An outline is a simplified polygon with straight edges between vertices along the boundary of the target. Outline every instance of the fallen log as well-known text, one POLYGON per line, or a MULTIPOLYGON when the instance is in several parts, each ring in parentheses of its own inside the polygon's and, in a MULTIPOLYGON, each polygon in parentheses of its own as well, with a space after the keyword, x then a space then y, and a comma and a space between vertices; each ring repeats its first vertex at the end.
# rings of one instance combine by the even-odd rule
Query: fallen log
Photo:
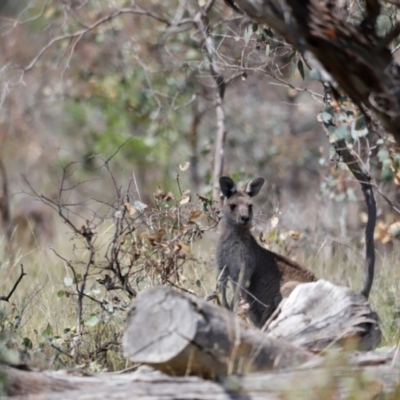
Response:
MULTIPOLYGON (((399 364, 395 356, 395 349, 384 352, 375 352, 368 355, 353 355, 350 360, 346 360, 346 354, 339 354, 324 365, 317 368, 276 371, 264 373, 255 373, 243 376, 232 375, 219 382, 204 380, 199 377, 173 377, 147 367, 142 367, 130 374, 107 373, 91 376, 79 376, 63 371, 30 372, 0 365, 1 382, 6 382, 7 395, 14 400, 80 400, 95 399, 99 400, 130 399, 153 400, 191 399, 208 400, 276 400, 284 398, 293 399, 344 399, 355 398, 359 399, 398 398, 399 372, 399 364), (392 393, 392 397, 384 396, 392 393), (33 383, 34 387, 28 387, 33 383)), ((1 399, 6 399, 5 394, 0 392, 1 399)))
POLYGON ((372 310, 364 296, 354 292, 347 287, 333 285, 330 281, 320 280, 315 282, 298 285, 293 291, 288 298, 281 302, 276 311, 266 323, 262 329, 269 337, 284 340, 294 345, 316 351, 320 351, 333 344, 341 344, 352 342, 358 349, 367 351, 374 349, 379 345, 382 335, 379 325, 378 315, 372 310))
POLYGON ((196 375, 212 379, 219 378, 235 373, 246 373, 293 366, 309 360, 314 356, 311 352, 274 338, 270 338, 258 329, 250 326, 238 317, 225 309, 206 302, 194 296, 164 287, 157 287, 140 293, 128 314, 128 319, 123 341, 124 355, 133 362, 145 364, 170 374, 179 376, 196 375))

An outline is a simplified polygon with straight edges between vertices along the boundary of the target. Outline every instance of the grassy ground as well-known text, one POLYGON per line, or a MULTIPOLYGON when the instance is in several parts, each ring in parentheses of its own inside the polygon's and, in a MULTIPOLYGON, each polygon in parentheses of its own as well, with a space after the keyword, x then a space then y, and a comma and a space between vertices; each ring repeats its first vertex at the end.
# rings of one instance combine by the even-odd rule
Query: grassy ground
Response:
MULTIPOLYGON (((50 248, 42 245, 34 246, 32 250, 17 248, 11 260, 5 251, 2 255, 3 264, 0 271, 2 283, 0 296, 8 294, 20 274, 20 264, 24 266, 26 274, 8 303, 0 302, 2 317, 0 328, 6 347, 17 352, 7 354, 43 368, 62 368, 79 365, 94 372, 120 370, 130 365, 122 358, 120 343, 125 321, 125 315, 131 299, 124 290, 106 291, 98 280, 106 278, 103 270, 93 268, 89 274, 85 292, 92 297, 84 299, 82 337, 77 344, 77 296, 68 262, 73 260, 77 269, 83 268, 89 253, 81 238, 68 234, 65 225, 59 225, 50 248), (92 299, 104 301, 102 307, 92 299), (55 250, 63 259, 56 255, 51 248, 55 250)), ((333 243, 322 236, 312 235, 312 239, 304 237, 298 241, 277 235, 268 242, 273 250, 289 255, 313 271, 318 277, 359 290, 361 286, 363 275, 363 250, 355 249, 345 243, 333 243)), ((397 266, 398 250, 385 251, 382 247, 377 253, 376 275, 370 298, 371 305, 379 314, 384 337, 382 345, 397 345, 400 338, 399 314, 400 309, 399 270, 397 266)), ((180 273, 172 273, 165 283, 204 297, 215 289, 214 254, 218 227, 205 233, 202 238, 178 250, 176 254, 184 255, 183 259, 176 258, 180 273)), ((135 288, 139 290, 162 283, 157 265, 162 258, 155 252, 166 251, 168 258, 175 247, 167 246, 168 242, 161 242, 150 250, 146 247, 145 259, 139 258, 135 268, 141 272, 135 278, 135 288), (144 260, 152 260, 153 264, 143 264, 144 260)), ((95 264, 100 265, 104 261, 107 245, 112 239, 113 224, 108 223, 97 228, 95 264)), ((152 238, 146 235, 147 243, 152 238)), ((126 261, 124 254, 120 261, 126 261)))

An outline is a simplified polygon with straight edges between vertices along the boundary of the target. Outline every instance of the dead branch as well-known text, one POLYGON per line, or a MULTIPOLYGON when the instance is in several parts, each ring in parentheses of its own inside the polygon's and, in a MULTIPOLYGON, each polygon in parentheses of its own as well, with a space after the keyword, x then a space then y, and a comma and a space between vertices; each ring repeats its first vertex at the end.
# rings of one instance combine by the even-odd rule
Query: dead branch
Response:
POLYGON ((27 275, 24 271, 23 266, 24 265, 20 264, 21 268, 21 272, 19 277, 15 283, 9 294, 6 296, 0 296, 0 301, 4 301, 8 302, 14 292, 21 281, 23 277, 23 276, 27 275))

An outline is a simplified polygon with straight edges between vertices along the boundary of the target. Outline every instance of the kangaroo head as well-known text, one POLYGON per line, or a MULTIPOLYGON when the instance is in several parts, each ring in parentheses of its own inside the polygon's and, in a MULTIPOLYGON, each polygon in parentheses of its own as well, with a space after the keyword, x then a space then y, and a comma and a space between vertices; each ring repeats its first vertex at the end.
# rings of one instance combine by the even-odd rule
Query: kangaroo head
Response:
POLYGON ((252 197, 256 196, 259 192, 264 183, 264 178, 258 178, 251 181, 247 184, 243 190, 237 190, 236 184, 230 177, 221 177, 219 181, 221 190, 226 199, 223 210, 224 219, 228 224, 238 226, 249 226, 253 216, 253 206, 252 197))

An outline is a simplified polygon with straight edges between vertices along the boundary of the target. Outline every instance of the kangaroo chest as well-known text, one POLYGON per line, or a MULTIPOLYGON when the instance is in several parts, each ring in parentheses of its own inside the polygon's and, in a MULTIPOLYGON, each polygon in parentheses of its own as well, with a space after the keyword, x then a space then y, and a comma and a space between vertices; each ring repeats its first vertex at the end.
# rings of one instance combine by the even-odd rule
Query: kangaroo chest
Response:
POLYGON ((238 237, 234 235, 228 235, 220 239, 217 255, 218 260, 217 260, 220 267, 226 267, 229 271, 231 275, 235 275, 241 268, 246 268, 246 270, 252 269, 252 265, 254 264, 254 252, 252 252, 252 243, 246 238, 238 237))

